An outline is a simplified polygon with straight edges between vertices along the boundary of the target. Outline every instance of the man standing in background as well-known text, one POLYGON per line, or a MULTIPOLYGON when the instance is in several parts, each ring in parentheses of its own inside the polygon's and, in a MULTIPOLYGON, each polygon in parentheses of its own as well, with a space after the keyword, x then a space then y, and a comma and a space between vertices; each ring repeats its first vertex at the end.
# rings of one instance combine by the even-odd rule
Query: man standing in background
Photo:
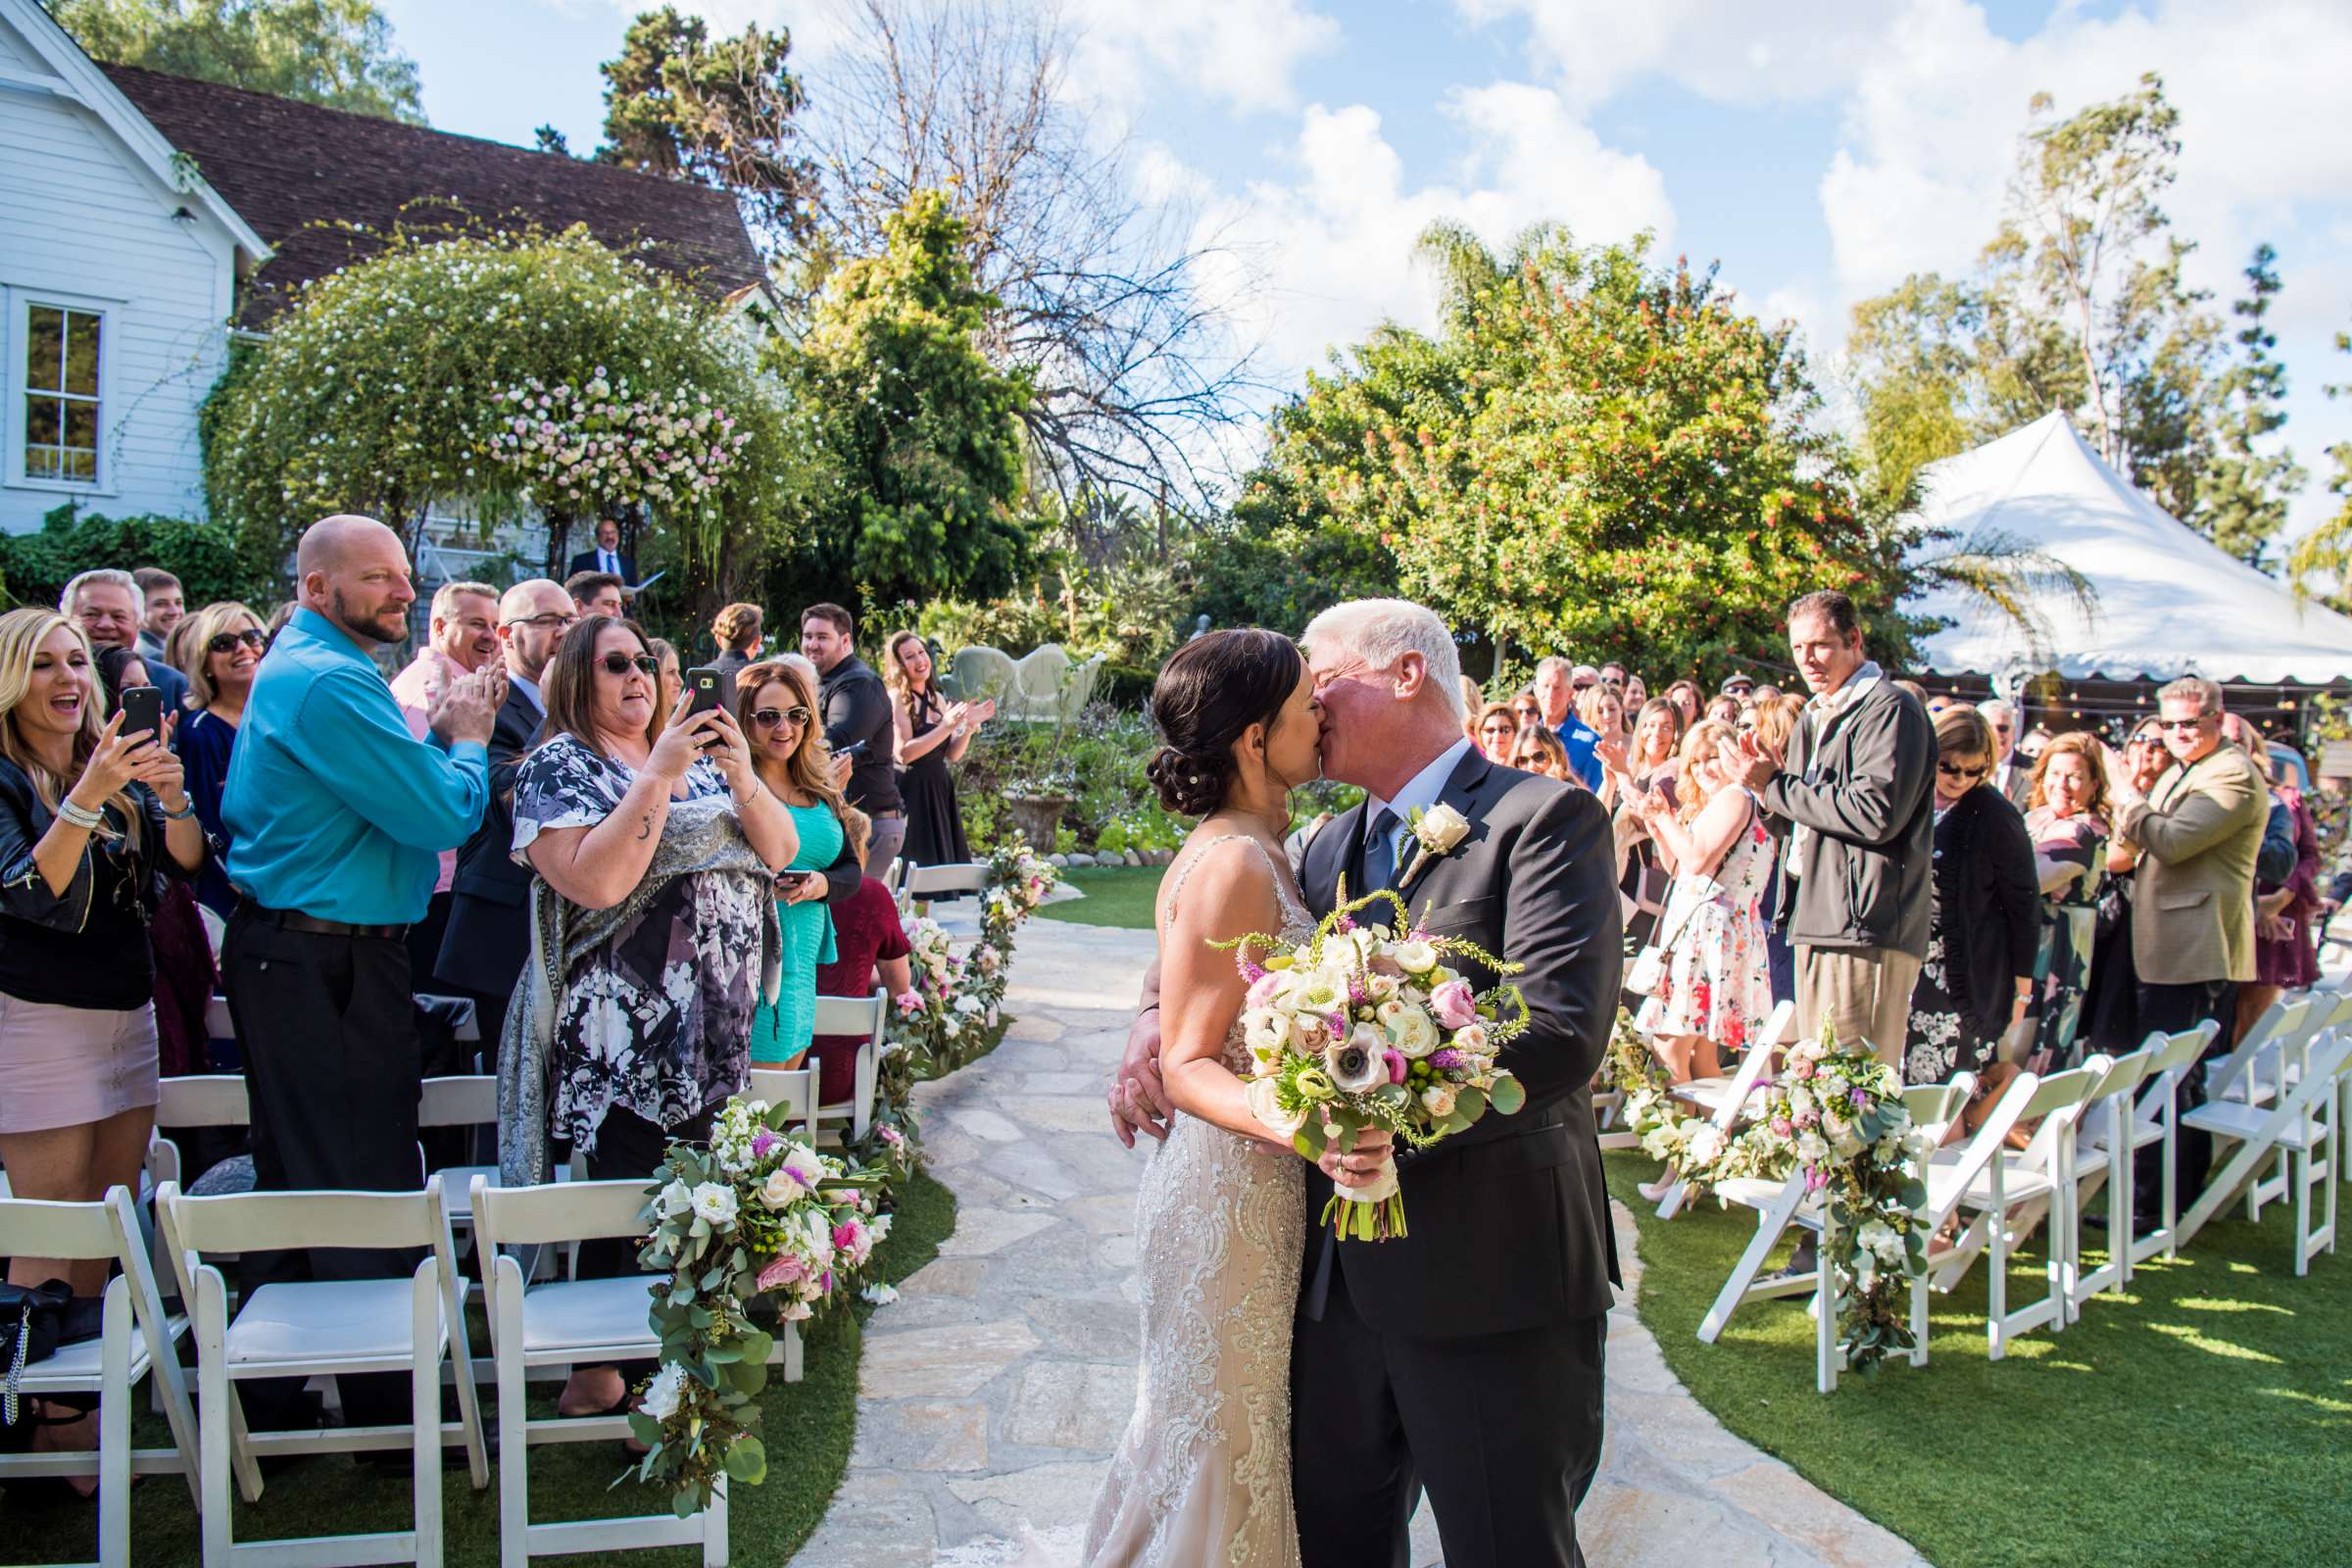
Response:
POLYGON ((864 865, 867 875, 881 875, 902 848, 906 828, 897 779, 894 719, 889 696, 879 676, 854 653, 854 617, 840 606, 822 603, 808 608, 802 615, 802 652, 820 672, 819 709, 827 742, 839 758, 848 748, 863 743, 861 749, 842 759, 848 765, 844 781, 847 800, 873 820, 873 834, 864 865))
POLYGON ((160 659, 166 656, 168 638, 185 615, 184 589, 175 575, 159 567, 148 566, 134 569, 131 575, 141 591, 143 604, 142 624, 136 647, 143 656, 160 659))
MULTIPOLYGON (((414 739, 424 740, 429 732, 431 714, 456 678, 495 664, 501 656, 497 630, 498 593, 491 585, 477 582, 444 583, 432 600, 427 640, 389 685, 414 739)), ((419 978, 432 975, 448 918, 451 894, 458 857, 454 849, 441 852, 439 875, 425 915, 411 928, 409 942, 412 972, 419 978)))

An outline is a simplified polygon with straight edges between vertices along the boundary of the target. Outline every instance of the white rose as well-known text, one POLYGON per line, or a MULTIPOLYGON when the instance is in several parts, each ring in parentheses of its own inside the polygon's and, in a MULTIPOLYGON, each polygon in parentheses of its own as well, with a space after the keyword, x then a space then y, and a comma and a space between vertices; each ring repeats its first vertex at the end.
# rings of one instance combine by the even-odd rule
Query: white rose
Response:
POLYGON ((1384 974, 1374 974, 1370 979, 1368 987, 1370 996, 1376 1004, 1384 1004, 1399 999, 1400 984, 1396 977, 1384 974))
POLYGON ((1430 854, 1443 855, 1460 843, 1470 830, 1470 825, 1457 809, 1442 802, 1423 812, 1413 828, 1415 836, 1430 854))
POLYGON ((1410 974, 1419 975, 1425 974, 1436 966, 1438 955, 1429 943, 1418 941, 1407 941, 1397 945, 1391 956, 1397 965, 1410 974))
POLYGON ((957 996, 954 1004, 955 1010, 968 1016, 982 1010, 983 1004, 976 996, 968 993, 957 996))
POLYGON ((662 1212, 665 1217, 675 1218, 687 1214, 693 1208, 693 1194, 686 1184, 678 1180, 672 1180, 662 1190, 660 1196, 662 1212))
POLYGON ((759 1194, 760 1201, 770 1210, 781 1210, 806 1196, 809 1189, 788 1162, 769 1172, 759 1194))
POLYGON ((1295 1111, 1286 1111, 1281 1108, 1276 1096, 1277 1082, 1271 1078, 1256 1078, 1248 1083, 1245 1091, 1246 1101, 1251 1112, 1263 1126, 1285 1138, 1293 1136, 1305 1124, 1305 1112, 1303 1106, 1295 1111))
POLYGON ((1456 1092, 1450 1084, 1434 1084, 1423 1091, 1420 1097, 1423 1105, 1433 1117, 1442 1119, 1451 1114, 1455 1107, 1456 1092))
POLYGON ((1799 1135, 1795 1142, 1795 1151, 1800 1161, 1808 1165, 1818 1165, 1826 1162, 1830 1154, 1830 1147, 1817 1133, 1808 1131, 1799 1135))
POLYGON ((1482 1023, 1472 1023, 1454 1032, 1450 1043, 1452 1048, 1467 1055, 1484 1056, 1493 1051, 1488 1026, 1482 1023))
POLYGON ((1399 1006, 1393 1017, 1383 1017, 1389 1038, 1399 1053, 1409 1058, 1425 1057, 1436 1050, 1442 1041, 1435 1021, 1421 1008, 1399 1006))
POLYGON ((692 1194, 693 1212, 699 1217, 714 1225, 730 1224, 737 1218, 738 1200, 734 1188, 714 1183, 701 1183, 694 1188, 692 1194))
POLYGON ((1695 1164, 1706 1164, 1720 1155, 1725 1142, 1723 1132, 1711 1124, 1703 1124, 1692 1133, 1686 1145, 1689 1160, 1695 1164))
POLYGON ((673 1362, 663 1364, 649 1382, 642 1397, 641 1410, 658 1422, 665 1422, 675 1414, 682 1400, 687 1374, 681 1365, 673 1362))

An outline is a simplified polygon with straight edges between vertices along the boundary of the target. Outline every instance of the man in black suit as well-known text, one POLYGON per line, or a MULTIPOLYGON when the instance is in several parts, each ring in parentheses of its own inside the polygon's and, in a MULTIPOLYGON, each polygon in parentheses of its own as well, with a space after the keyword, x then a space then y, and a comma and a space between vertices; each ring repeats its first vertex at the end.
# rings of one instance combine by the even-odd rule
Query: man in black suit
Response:
MULTIPOLYGON (((1598 1466, 1602 1409, 1602 1349, 1617 1268, 1589 1086, 1614 1023, 1622 962, 1622 927, 1608 816, 1591 793, 1487 762, 1462 735, 1457 660, 1448 629, 1432 612, 1396 600, 1344 604, 1315 618, 1303 638, 1324 710, 1324 774, 1365 788, 1368 800, 1330 823, 1306 847, 1302 884, 1310 908, 1331 911, 1344 876, 1350 896, 1386 886, 1403 895, 1421 928, 1467 939, 1516 964, 1533 1022, 1500 1055, 1528 1093, 1526 1105, 1396 1161, 1410 1231, 1387 1242, 1339 1244, 1317 1224, 1338 1164, 1366 1170, 1377 1157, 1332 1153, 1307 1177, 1307 1243, 1292 1342, 1293 1486, 1302 1557, 1309 1568, 1406 1563, 1409 1520, 1426 1486, 1451 1568, 1583 1563, 1573 1516, 1598 1466), (1421 851, 1408 825, 1414 812, 1444 803, 1469 823, 1466 837, 1440 855, 1421 851)), ((1111 1097, 1121 1135, 1156 1130, 1156 969, 1111 1097)))
POLYGON ((634 586, 638 582, 633 557, 621 552, 619 524, 608 516, 597 523, 595 548, 580 552, 573 557, 567 571, 567 576, 589 571, 610 573, 618 577, 625 586, 634 586))
POLYGON ((544 717, 545 706, 539 683, 560 640, 580 615, 564 586, 544 578, 521 581, 501 596, 498 630, 509 679, 507 697, 497 714, 489 746, 490 799, 479 826, 460 850, 447 927, 434 969, 437 984, 474 999, 486 1054, 494 1056, 513 991, 530 953, 528 891, 533 872, 513 860, 512 797, 515 774, 544 717))

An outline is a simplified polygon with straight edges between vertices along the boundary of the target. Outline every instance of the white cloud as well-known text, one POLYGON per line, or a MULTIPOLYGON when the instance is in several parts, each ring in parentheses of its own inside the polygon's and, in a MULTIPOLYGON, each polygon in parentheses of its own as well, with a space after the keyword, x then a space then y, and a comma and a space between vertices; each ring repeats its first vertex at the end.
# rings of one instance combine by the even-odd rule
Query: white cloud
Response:
POLYGON ((1474 25, 1523 21, 1541 61, 1558 75, 1563 90, 1580 109, 1594 106, 1642 78, 1661 75, 1712 100, 1749 104, 1815 99, 1838 90, 1874 55, 1892 12, 1883 0, 1807 0, 1797 5, 1766 6, 1741 0, 1454 0, 1457 11, 1474 25))
POLYGON ((1384 318, 1425 326, 1435 318, 1436 284, 1413 260, 1416 238, 1433 220, 1458 220, 1498 247, 1534 221, 1558 220, 1586 241, 1624 239, 1646 227, 1670 243, 1676 220, 1659 172, 1642 158, 1607 147, 1549 91, 1516 82, 1449 93, 1443 107, 1468 137, 1468 148, 1448 180, 1413 185, 1375 110, 1363 105, 1307 107, 1287 156, 1296 177, 1250 181, 1241 193, 1205 205, 1201 230, 1264 275, 1245 307, 1244 334, 1265 340, 1270 370, 1281 376, 1321 362, 1329 348, 1357 340, 1384 318))
POLYGON ((1286 110, 1297 103, 1296 74, 1305 59, 1338 46, 1342 30, 1336 21, 1294 0, 1185 0, 1181 4, 1140 3, 1136 0, 1079 0, 1065 13, 1079 37, 1071 72, 1071 87, 1093 102, 1130 103, 1150 89, 1155 75, 1243 111, 1286 110))

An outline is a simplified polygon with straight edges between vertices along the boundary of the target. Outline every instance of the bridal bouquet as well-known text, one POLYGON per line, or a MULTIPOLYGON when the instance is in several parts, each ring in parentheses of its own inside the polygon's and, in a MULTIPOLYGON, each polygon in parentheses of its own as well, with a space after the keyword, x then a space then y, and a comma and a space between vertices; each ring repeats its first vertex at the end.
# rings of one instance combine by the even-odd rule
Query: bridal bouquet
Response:
POLYGON ((628 1424, 650 1450, 634 1468, 641 1481, 668 1485, 681 1514, 707 1504, 720 1476, 754 1486, 766 1474, 755 1397, 764 1386, 772 1337, 750 1320, 749 1305, 763 1293, 779 1296, 781 1319, 797 1323, 844 1293, 890 1228, 890 1215, 874 1213, 876 1175, 851 1175, 840 1158, 820 1153, 785 1131, 783 1108, 737 1095, 717 1113, 708 1149, 672 1142, 641 1214, 649 1230, 639 1263, 667 1277, 653 1287, 649 1321, 661 1341, 661 1366, 645 1385, 628 1424))
MULTIPOLYGON (((1466 957, 1505 977, 1519 970, 1464 941, 1411 929, 1406 906, 1396 894, 1383 891, 1348 904, 1343 884, 1340 906, 1301 947, 1254 934, 1230 944, 1249 988, 1242 1020, 1250 1060, 1247 1097, 1253 1115, 1311 1160, 1332 1141, 1345 1152, 1364 1129, 1379 1126, 1416 1150, 1470 1126, 1491 1109, 1510 1115, 1526 1102, 1523 1087, 1494 1061, 1500 1047, 1527 1027, 1527 1006, 1517 987, 1506 982, 1480 994, 1446 960, 1466 957), (1394 909, 1394 926, 1361 918, 1383 904, 1394 909)), ((1407 1232, 1394 1162, 1371 1188, 1337 1188, 1321 1218, 1344 1239, 1380 1240, 1407 1232)))

